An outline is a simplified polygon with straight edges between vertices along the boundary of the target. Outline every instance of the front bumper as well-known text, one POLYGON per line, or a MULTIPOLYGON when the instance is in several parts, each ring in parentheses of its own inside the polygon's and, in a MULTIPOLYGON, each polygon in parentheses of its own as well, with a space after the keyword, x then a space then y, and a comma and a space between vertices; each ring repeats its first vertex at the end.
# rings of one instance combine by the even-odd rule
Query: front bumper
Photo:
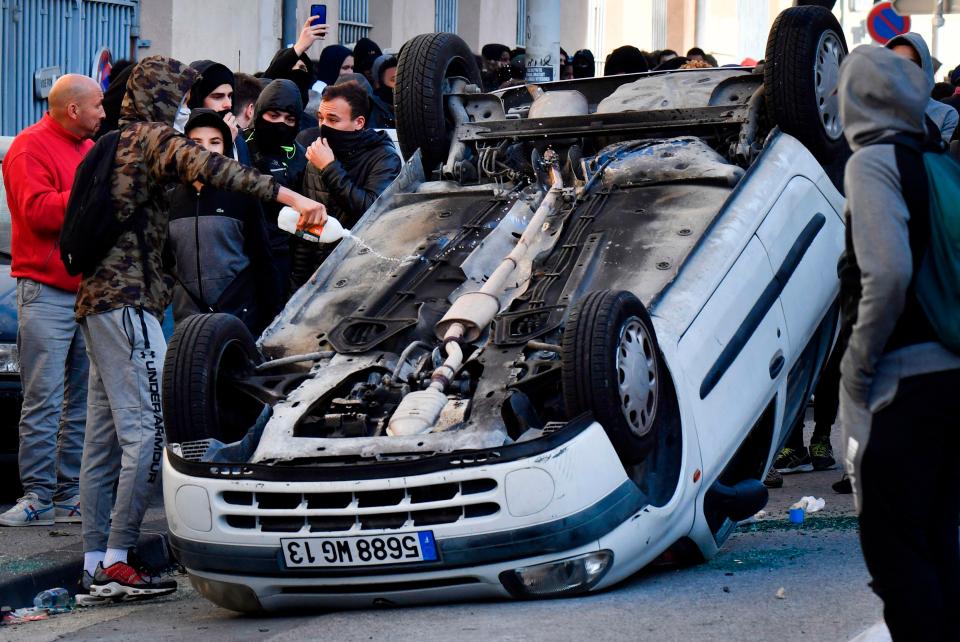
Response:
MULTIPOLYGON (((343 606, 509 596, 498 578, 503 571, 598 550, 603 539, 647 506, 645 497, 627 476, 600 424, 588 423, 568 440, 538 454, 503 462, 447 468, 438 471, 386 478, 306 481, 304 467, 272 467, 269 480, 253 478, 241 467, 205 465, 217 471, 205 477, 191 476, 167 454, 164 464, 164 493, 173 549, 200 591, 211 600, 237 610, 279 609, 301 604, 343 606), (390 566, 286 569, 279 539, 283 538, 389 534, 400 531, 433 530, 440 554, 438 560, 390 566), (298 481, 278 481, 284 470, 298 481)), ((342 467, 341 479, 363 467, 342 467)))

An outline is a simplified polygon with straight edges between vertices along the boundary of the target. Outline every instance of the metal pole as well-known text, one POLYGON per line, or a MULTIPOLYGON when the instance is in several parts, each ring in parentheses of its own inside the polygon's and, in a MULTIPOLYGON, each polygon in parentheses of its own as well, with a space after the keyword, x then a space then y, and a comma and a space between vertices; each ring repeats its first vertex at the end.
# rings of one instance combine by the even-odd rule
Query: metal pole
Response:
POLYGON ((560 18, 561 4, 560 0, 527 0, 526 27, 526 71, 525 80, 530 83, 541 83, 559 80, 560 34, 560 18))
POLYGON ((943 0, 935 0, 934 5, 932 30, 931 55, 935 58, 939 58, 939 30, 945 23, 943 15, 943 0))
POLYGON ((706 46, 707 18, 707 0, 696 0, 695 9, 695 29, 694 46, 705 48, 706 46))
POLYGON ((296 41, 299 35, 296 11, 297 9, 297 0, 283 0, 281 8, 282 10, 282 47, 292 46, 296 41))

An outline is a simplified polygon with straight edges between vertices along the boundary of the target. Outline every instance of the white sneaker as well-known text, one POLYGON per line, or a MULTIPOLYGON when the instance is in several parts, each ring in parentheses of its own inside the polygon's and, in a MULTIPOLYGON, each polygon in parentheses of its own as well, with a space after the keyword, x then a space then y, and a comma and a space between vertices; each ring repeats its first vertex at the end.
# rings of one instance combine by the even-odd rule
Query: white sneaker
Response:
POLYGON ((56 523, 81 523, 82 519, 80 505, 80 497, 78 495, 61 502, 54 502, 54 518, 56 523))
POLYGON ((29 492, 19 499, 15 505, 0 516, 0 525, 7 526, 46 526, 55 524, 54 513, 54 506, 52 502, 40 502, 38 497, 35 493, 29 492))

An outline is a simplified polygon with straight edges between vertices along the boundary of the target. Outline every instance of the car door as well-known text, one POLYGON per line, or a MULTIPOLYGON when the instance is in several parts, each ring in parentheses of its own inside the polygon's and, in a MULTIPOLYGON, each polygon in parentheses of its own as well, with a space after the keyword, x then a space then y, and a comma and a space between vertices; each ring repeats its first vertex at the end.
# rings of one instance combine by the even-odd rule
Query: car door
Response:
POLYGON ((785 403, 785 430, 803 414, 816 375, 828 355, 835 329, 836 311, 835 303, 839 289, 837 262, 843 248, 844 227, 840 216, 816 185, 805 176, 796 176, 790 180, 758 229, 756 235, 769 256, 776 278, 782 289, 780 296, 786 323, 788 373, 785 403))
POLYGON ((688 395, 692 405, 702 456, 705 476, 708 480, 717 475, 772 399, 783 379, 788 345, 785 330, 785 319, 779 296, 780 292, 768 255, 759 239, 753 235, 739 256, 680 340, 678 350, 688 395))
POLYGON ((796 356, 802 351, 814 333, 824 313, 833 303, 839 290, 837 271, 837 261, 843 249, 843 224, 840 217, 814 183, 804 176, 795 176, 786 186, 758 229, 756 235, 766 251, 783 287, 781 295, 791 356, 796 356))

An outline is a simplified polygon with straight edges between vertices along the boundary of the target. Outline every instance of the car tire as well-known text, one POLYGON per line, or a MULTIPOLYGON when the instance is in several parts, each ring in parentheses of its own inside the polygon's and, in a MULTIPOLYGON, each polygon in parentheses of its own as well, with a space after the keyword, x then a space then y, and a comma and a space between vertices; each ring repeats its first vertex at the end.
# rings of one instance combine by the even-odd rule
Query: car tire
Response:
POLYGON ((395 106, 398 139, 404 158, 409 158, 417 149, 421 150, 423 167, 428 176, 433 169, 447 158, 453 131, 452 123, 447 115, 444 90, 445 83, 449 78, 461 77, 471 84, 480 85, 480 72, 469 46, 458 35, 447 33, 432 33, 417 36, 403 44, 398 58, 395 106))
POLYGON ((164 364, 162 400, 167 443, 185 443, 209 439, 214 439, 227 443, 239 440, 254 423, 264 405, 230 386, 231 378, 251 373, 262 358, 248 329, 238 318, 228 314, 201 314, 192 316, 178 323, 168 348, 164 364))
POLYGON ((642 303, 632 294, 626 291, 602 290, 589 293, 573 307, 565 326, 562 341, 562 388, 566 412, 570 418, 589 411, 602 426, 624 465, 632 465, 646 457, 656 442, 658 411, 662 406, 663 387, 660 374, 664 369, 652 322, 642 303))
POLYGON ((784 132, 800 140, 822 164, 829 164, 840 152, 844 144, 839 112, 839 99, 836 92, 840 65, 848 50, 841 26, 830 10, 820 6, 809 5, 789 8, 780 13, 769 32, 764 69, 765 98, 769 118, 784 132))

